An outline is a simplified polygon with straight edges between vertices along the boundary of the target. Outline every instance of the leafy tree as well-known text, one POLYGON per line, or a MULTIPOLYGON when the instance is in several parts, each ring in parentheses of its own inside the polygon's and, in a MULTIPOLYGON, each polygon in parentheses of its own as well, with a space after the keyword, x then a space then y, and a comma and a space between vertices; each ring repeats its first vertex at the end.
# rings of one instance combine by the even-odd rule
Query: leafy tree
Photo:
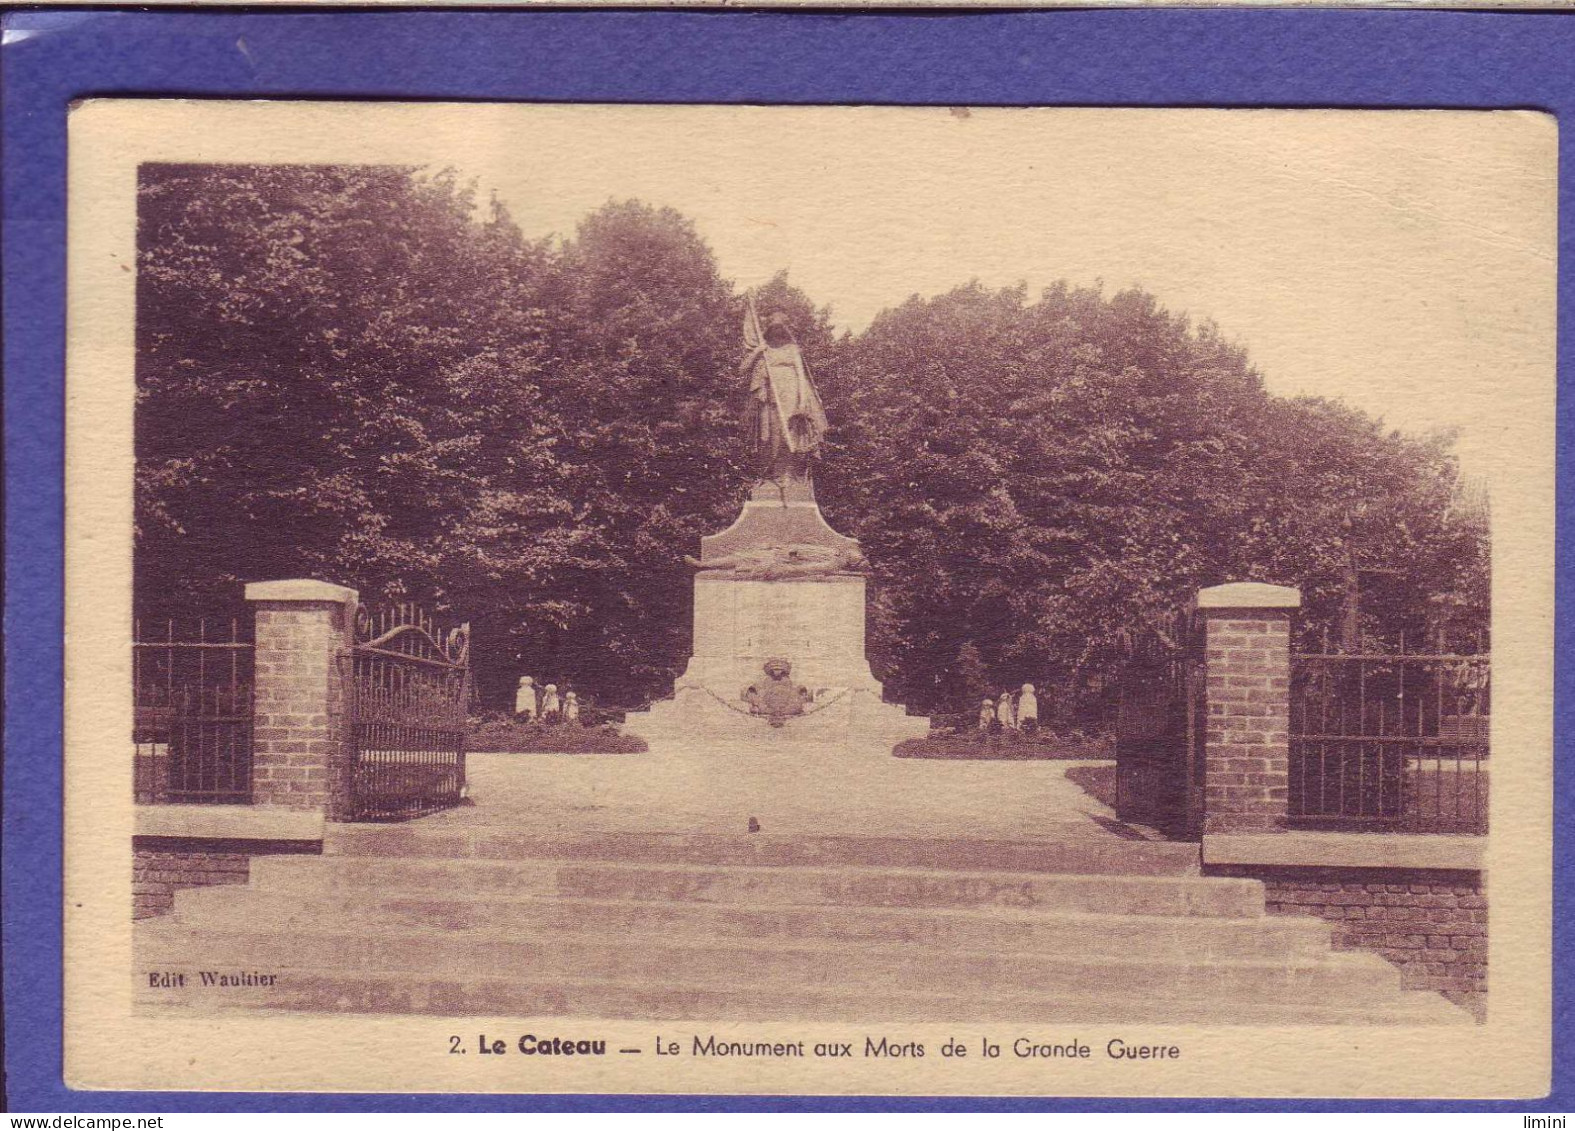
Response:
POLYGON ((746 474, 737 460, 727 399, 742 309, 691 226, 675 213, 619 203, 597 212, 564 247, 528 244, 496 203, 485 216, 453 176, 390 167, 145 166, 140 176, 137 591, 144 610, 232 600, 240 580, 315 575, 357 586, 366 599, 412 599, 475 621, 479 674, 488 695, 503 695, 520 668, 626 699, 659 690, 687 650, 688 575, 681 554, 731 519, 746 474))
POLYGON ((137 412, 137 592, 143 607, 210 607, 237 594, 239 580, 315 575, 357 586, 366 599, 415 598, 463 615, 544 593, 581 558, 568 472, 552 451, 562 427, 539 385, 546 354, 545 320, 534 291, 547 262, 544 249, 527 245, 500 209, 479 220, 470 193, 445 174, 429 177, 393 167, 147 165, 140 172, 137 412))
POLYGON ((991 682, 981 654, 975 643, 967 642, 959 650, 951 668, 952 691, 947 705, 955 712, 971 712, 983 698, 991 693, 991 682))
POLYGON ((976 647, 990 671, 1009 684, 1025 679, 1050 687, 1046 709, 1067 708, 1118 671, 1136 642, 1169 632, 1174 612, 1201 586, 1243 578, 1301 585, 1310 592, 1307 623, 1314 632, 1336 612, 1352 547, 1403 572, 1402 591, 1433 595, 1450 589, 1476 544, 1449 517, 1455 470, 1442 438, 1406 438, 1341 405, 1270 397, 1243 354, 1209 326, 1194 328, 1143 293, 1054 287, 1031 302, 1023 287, 991 291, 972 284, 931 300, 913 299, 877 318, 866 333, 846 344, 825 384, 840 454, 822 479, 822 497, 834 522, 861 537, 881 585, 872 630, 883 670, 903 700, 933 710, 946 703, 945 674, 963 647, 976 647))
POLYGON ((542 375, 541 387, 564 425, 555 452, 572 474, 576 499, 575 519, 593 563, 567 577, 559 597, 576 616, 548 622, 538 620, 522 628, 522 656, 585 680, 603 695, 629 702, 667 691, 690 651, 691 570, 682 561, 703 535, 724 528, 735 516, 748 480, 732 408, 742 306, 690 222, 672 210, 612 201, 588 217, 554 258, 548 295, 558 320, 552 336, 554 361, 542 375))
MULTIPOLYGON (((216 606, 248 579, 309 575, 351 583, 369 599, 412 599, 473 622, 483 695, 502 700, 522 671, 618 703, 664 694, 690 649, 690 573, 681 556, 732 520, 752 477, 738 434, 740 297, 689 220, 670 209, 610 201, 561 243, 526 241, 501 206, 482 207, 453 176, 392 167, 147 165, 140 171, 136 588, 143 610, 216 606)), ((1038 683, 1046 716, 1069 709, 1118 670, 1136 642, 1165 636, 1173 613, 1200 586, 1237 578, 1301 585, 1309 640, 1340 619, 1357 576, 1363 588, 1363 647, 1486 628, 1486 510, 1461 488, 1446 436, 1405 437, 1337 403, 1270 397, 1241 350, 1136 291, 967 287, 883 312, 863 334, 835 336, 829 314, 781 274, 759 290, 760 309, 789 315, 832 419, 817 489, 832 525, 860 538, 876 572, 870 608, 871 660, 896 697, 925 710, 969 708, 988 683, 1038 683)))

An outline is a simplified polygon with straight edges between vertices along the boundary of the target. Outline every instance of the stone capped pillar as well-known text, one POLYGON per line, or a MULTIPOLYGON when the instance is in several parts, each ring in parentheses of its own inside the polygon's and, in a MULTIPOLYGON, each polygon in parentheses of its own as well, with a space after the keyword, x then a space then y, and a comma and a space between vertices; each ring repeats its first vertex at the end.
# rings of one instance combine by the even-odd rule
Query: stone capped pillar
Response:
POLYGON ((353 589, 317 580, 297 579, 249 583, 244 593, 255 614, 255 654, 252 798, 255 804, 322 811, 333 817, 348 799, 346 725, 339 654, 353 642, 358 593, 353 589))
POLYGON ((1290 647, 1290 616, 1302 603, 1299 589, 1261 583, 1232 583, 1199 590, 1196 610, 1205 623, 1207 724, 1204 754, 1205 760, 1204 832, 1279 831, 1285 828, 1288 806, 1290 647))

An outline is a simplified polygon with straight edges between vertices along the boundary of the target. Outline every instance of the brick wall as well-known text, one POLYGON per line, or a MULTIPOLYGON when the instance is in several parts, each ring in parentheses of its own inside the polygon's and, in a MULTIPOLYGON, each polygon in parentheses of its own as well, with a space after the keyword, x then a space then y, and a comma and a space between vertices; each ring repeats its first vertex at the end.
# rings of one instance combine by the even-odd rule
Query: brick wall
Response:
POLYGON ((246 884, 249 879, 249 864, 252 856, 270 854, 315 854, 321 851, 320 842, 214 840, 156 837, 133 838, 133 919, 143 919, 166 914, 172 909, 175 892, 181 889, 219 884, 246 884))
POLYGON ((1241 610, 1211 612, 1206 627, 1207 729, 1205 779, 1205 833, 1263 831, 1283 828, 1288 802, 1289 617, 1281 610, 1241 610))
POLYGON ((1244 875, 1264 881, 1269 913, 1315 915, 1330 922, 1334 949, 1363 950, 1380 955, 1400 967, 1404 988, 1442 991, 1458 998, 1484 994, 1487 989, 1487 898, 1480 872, 1471 871, 1327 868, 1253 868, 1208 869, 1211 874, 1244 875))

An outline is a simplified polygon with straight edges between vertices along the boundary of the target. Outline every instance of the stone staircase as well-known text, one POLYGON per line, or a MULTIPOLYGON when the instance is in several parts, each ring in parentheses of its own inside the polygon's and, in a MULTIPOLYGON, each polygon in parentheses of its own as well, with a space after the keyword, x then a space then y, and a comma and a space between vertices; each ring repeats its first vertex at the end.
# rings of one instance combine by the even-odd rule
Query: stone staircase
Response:
POLYGON ((1436 994, 1401 991, 1397 969, 1375 956, 1330 951, 1327 925, 1312 918, 1266 916, 1259 882, 1196 875, 1196 846, 1100 837, 1038 842, 970 842, 876 837, 640 834, 530 835, 506 829, 419 822, 401 826, 333 828, 321 857, 257 857, 248 886, 189 889, 178 893, 173 915, 136 925, 137 992, 142 1005, 163 1010, 262 1009, 722 1021, 1107 1022, 1254 1024, 1436 1024, 1468 1021, 1467 1015, 1436 994), (201 973, 272 976, 250 984, 204 985, 201 973))

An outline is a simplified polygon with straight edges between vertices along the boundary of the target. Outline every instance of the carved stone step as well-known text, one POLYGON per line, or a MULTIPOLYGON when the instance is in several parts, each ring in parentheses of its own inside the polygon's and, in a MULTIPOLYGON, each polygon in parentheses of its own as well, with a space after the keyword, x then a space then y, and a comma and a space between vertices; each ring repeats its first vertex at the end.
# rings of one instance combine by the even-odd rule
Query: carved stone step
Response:
POLYGON ((572 835, 527 832, 511 826, 339 828, 331 831, 323 849, 327 855, 373 857, 412 856, 505 859, 589 860, 615 862, 773 866, 846 866, 994 871, 1186 876, 1198 872, 1197 844, 1119 839, 1100 830, 1098 839, 1088 836, 1086 821, 1068 827, 1080 834, 1034 841, 949 840, 936 838, 687 834, 604 834, 572 835))
POLYGON ((239 887, 213 887, 179 892, 175 916, 184 927, 228 930, 244 922, 264 922, 272 932, 344 929, 347 925, 485 932, 501 937, 557 931, 690 941, 752 940, 775 943, 820 942, 1041 954, 1053 960, 1063 956, 1208 961, 1216 959, 1311 960, 1329 955, 1329 928, 1322 920, 1300 917, 1225 918, 1074 913, 994 907, 978 909, 913 909, 724 905, 638 900, 595 900, 546 897, 478 897, 462 893, 394 891, 278 892, 239 887))
POLYGON ((1001 872, 951 872, 917 869, 639 865, 629 863, 459 859, 430 857, 263 857, 253 862, 252 883, 263 890, 301 893, 375 891, 465 893, 477 896, 547 896, 720 904, 934 908, 1001 907, 1110 914, 1263 917, 1263 888, 1257 880, 1190 877, 1046 874, 1001 872))
POLYGON ((145 966, 199 962, 287 973, 300 970, 401 972, 417 978, 440 978, 460 971, 475 977, 543 976, 695 987, 742 982, 765 989, 852 987, 876 996, 906 987, 924 986, 953 993, 1007 994, 1103 993, 1110 997, 1166 998, 1275 997, 1355 1006, 1398 992, 1398 970, 1381 959, 1360 953, 1325 954, 1319 957, 1230 959, 1193 957, 1155 959, 1141 952, 1123 956, 1052 955, 818 940, 706 940, 556 932, 449 931, 383 926, 371 919, 333 929, 289 926, 258 932, 239 925, 223 931, 171 923, 147 933, 137 959, 145 966))

